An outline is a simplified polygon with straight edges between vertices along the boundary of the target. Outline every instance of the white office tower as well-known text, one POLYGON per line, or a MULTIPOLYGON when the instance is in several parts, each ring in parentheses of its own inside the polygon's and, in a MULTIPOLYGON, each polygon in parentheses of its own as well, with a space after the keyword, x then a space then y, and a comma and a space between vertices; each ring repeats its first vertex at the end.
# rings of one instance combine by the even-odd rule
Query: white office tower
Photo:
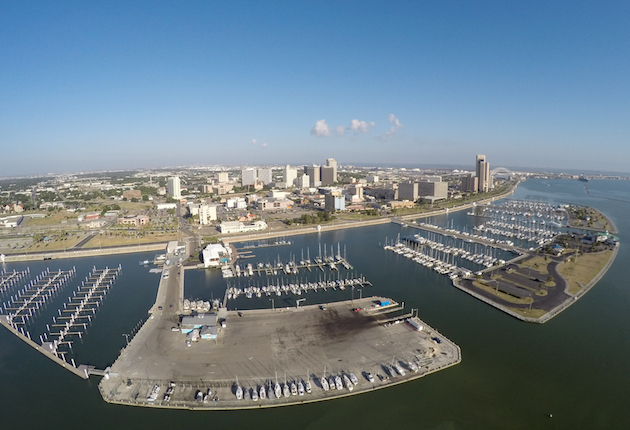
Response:
POLYGON ((255 169, 245 169, 243 170, 242 171, 242 178, 241 182, 242 186, 254 185, 257 179, 257 173, 255 169))
POLYGON ((181 189, 180 178, 176 176, 174 177, 169 177, 167 183, 167 194, 175 199, 181 199, 181 189))
MULTIPOLYGON (((332 182, 330 183, 336 183, 337 181, 337 172, 338 168, 336 160, 332 158, 328 158, 326 161, 326 166, 332 168, 332 182)), ((324 180, 322 177, 322 182, 324 182, 324 180)))
POLYGON ((294 183, 297 188, 308 188, 310 185, 310 179, 309 175, 305 174, 295 179, 294 183))
POLYGON ((272 171, 271 167, 266 169, 258 169, 257 172, 257 177, 258 181, 259 181, 266 185, 272 182, 272 171))
POLYGON ((216 205, 211 205, 203 203, 198 205, 199 217, 199 223, 202 225, 207 225, 212 221, 217 220, 217 210, 216 205))
POLYGON ((288 165, 284 168, 283 173, 283 182, 285 182, 287 187, 291 186, 294 182, 294 181, 297 177, 297 169, 293 168, 292 168, 288 165))

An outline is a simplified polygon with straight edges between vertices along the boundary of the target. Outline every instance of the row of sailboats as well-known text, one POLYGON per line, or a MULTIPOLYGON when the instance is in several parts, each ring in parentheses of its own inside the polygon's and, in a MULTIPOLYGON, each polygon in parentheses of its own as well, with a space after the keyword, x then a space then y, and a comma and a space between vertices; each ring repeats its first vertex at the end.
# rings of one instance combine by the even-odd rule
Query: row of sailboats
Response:
POLYGON ((284 383, 280 385, 276 372, 275 384, 271 380, 264 384, 258 387, 248 388, 241 387, 236 377, 236 388, 235 395, 238 400, 250 400, 255 401, 268 399, 271 400, 291 397, 292 396, 302 396, 312 393, 312 386, 308 377, 304 380, 293 381, 289 383, 285 375, 284 383))

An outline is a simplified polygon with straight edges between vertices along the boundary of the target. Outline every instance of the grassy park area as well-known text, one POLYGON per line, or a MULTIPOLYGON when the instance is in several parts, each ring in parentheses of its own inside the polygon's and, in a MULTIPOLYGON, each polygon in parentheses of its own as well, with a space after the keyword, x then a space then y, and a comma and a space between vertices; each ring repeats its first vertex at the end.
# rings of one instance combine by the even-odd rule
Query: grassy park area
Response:
POLYGON ((576 294, 602 270, 610 258, 613 251, 603 251, 603 252, 583 254, 576 257, 574 255, 558 266, 558 271, 567 282, 568 286, 568 292, 571 294, 576 294))

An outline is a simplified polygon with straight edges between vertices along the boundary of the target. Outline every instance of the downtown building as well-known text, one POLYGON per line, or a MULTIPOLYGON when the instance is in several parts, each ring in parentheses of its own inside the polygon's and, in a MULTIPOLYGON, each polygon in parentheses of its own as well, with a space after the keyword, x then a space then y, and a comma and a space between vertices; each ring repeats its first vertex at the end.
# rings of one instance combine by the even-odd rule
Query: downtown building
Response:
POLYGON ((169 177, 167 183, 167 194, 173 198, 176 199, 181 199, 181 187, 180 178, 176 176, 174 177, 169 177))
POLYGON ((490 173, 490 166, 486 159, 486 155, 476 155, 476 164, 477 188, 477 192, 488 192, 490 188, 490 180, 491 182, 490 173))

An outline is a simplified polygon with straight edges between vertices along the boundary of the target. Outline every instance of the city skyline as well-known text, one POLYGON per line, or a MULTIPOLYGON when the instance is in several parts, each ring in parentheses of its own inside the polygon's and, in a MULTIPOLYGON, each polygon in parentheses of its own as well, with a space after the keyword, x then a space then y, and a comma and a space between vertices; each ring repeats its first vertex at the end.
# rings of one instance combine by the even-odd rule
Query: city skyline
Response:
POLYGON ((0 177, 69 172, 202 165, 306 165, 332 156, 342 164, 470 166, 475 154, 486 154, 494 166, 583 171, 628 172, 630 125, 630 84, 626 77, 630 61, 625 55, 629 38, 630 5, 622 2, 575 3, 568 7, 540 2, 502 5, 464 2, 419 4, 404 2, 355 2, 311 4, 233 2, 229 4, 142 2, 104 5, 38 1, 0 5, 1 32, 0 68, 0 177))

